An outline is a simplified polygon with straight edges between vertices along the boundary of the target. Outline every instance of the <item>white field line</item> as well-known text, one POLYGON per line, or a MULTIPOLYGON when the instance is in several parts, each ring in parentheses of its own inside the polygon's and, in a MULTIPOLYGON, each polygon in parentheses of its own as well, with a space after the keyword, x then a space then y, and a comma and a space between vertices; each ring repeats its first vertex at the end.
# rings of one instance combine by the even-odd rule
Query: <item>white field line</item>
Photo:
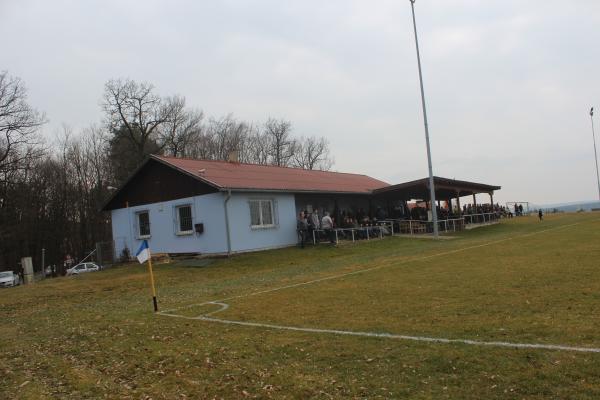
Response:
POLYGON ((417 257, 393 263, 358 270, 350 272, 284 286, 233 296, 220 300, 216 300, 193 304, 156 313, 163 316, 233 325, 271 329, 313 333, 391 339, 407 340, 424 342, 448 344, 459 344, 480 346, 514 348, 552 350, 577 352, 600 353, 600 348, 570 346, 566 345, 543 344, 535 343, 521 343, 494 341, 479 341, 467 339, 454 339, 404 335, 387 333, 351 331, 330 329, 311 328, 250 322, 214 318, 210 316, 230 308, 226 301, 293 288, 367 272, 424 260, 493 245, 507 241, 538 235, 547 232, 579 225, 587 221, 574 223, 505 238, 480 244, 421 257, 417 257), (195 317, 191 317, 172 313, 179 310, 206 305, 217 305, 221 306, 218 310, 195 317))
POLYGON ((375 338, 405 340, 423 342, 449 344, 458 344, 478 346, 497 347, 524 349, 536 349, 562 351, 594 353, 600 353, 600 348, 578 347, 562 345, 527 343, 519 343, 495 341, 478 341, 466 339, 454 339, 419 336, 415 336, 386 333, 353 331, 301 327, 249 322, 222 319, 209 317, 211 315, 220 312, 230 307, 224 303, 212 302, 207 304, 221 305, 222 309, 196 317, 190 317, 181 315, 162 313, 162 315, 171 317, 233 325, 300 332, 323 334, 329 334, 375 338))

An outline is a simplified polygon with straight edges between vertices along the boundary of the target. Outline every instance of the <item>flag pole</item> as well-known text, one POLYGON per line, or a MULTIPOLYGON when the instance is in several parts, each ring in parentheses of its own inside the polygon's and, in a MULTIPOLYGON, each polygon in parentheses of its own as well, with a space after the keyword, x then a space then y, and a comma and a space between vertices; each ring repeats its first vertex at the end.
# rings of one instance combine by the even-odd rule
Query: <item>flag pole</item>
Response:
POLYGON ((153 299, 154 312, 158 311, 156 292, 152 264, 152 258, 150 249, 148 247, 148 255, 149 253, 148 261, 148 265, 150 277, 153 299))

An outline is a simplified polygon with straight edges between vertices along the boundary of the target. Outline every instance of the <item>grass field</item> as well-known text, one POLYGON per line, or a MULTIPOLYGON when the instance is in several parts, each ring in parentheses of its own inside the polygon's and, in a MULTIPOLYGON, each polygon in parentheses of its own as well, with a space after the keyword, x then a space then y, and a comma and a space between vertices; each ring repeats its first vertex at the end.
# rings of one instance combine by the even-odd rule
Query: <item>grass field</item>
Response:
POLYGON ((458 343, 437 343, 385 337, 349 336, 340 333, 363 332, 485 342, 550 345, 600 350, 600 213, 553 215, 541 223, 531 216, 461 233, 448 240, 396 238, 330 247, 278 250, 203 262, 156 265, 159 305, 170 315, 153 315, 146 270, 141 265, 129 265, 79 277, 48 280, 33 286, 0 291, 0 398, 129 398, 134 399, 241 398, 580 399, 600 399, 600 352, 519 348, 458 343), (204 303, 218 301, 230 307, 216 313, 223 306, 204 303), (337 331, 318 333, 310 329, 337 331), (238 324, 265 324, 271 327, 238 324))

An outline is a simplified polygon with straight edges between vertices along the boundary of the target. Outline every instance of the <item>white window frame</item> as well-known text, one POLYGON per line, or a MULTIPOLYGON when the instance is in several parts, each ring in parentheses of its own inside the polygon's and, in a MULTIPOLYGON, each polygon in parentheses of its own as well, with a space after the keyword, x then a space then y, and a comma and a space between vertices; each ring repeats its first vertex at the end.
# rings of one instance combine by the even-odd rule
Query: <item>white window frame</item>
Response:
POLYGON ((151 233, 152 231, 151 226, 150 215, 150 211, 148 210, 140 210, 135 212, 135 219, 136 235, 138 239, 147 239, 151 237, 151 233), (148 216, 148 229, 150 233, 146 235, 142 235, 140 229, 141 231, 141 226, 139 218, 141 214, 147 214, 148 216))
POLYGON ((194 217, 193 208, 192 204, 188 203, 186 204, 180 204, 175 206, 175 211, 176 235, 180 236, 191 235, 194 233, 194 217), (181 231, 181 226, 179 209, 189 206, 192 225, 190 230, 185 231, 181 231))
POLYGON ((250 228, 254 230, 265 229, 270 229, 278 227, 277 220, 277 204, 276 200, 272 199, 264 198, 253 198, 248 201, 249 206, 250 218, 250 228), (265 202, 269 202, 271 210, 272 224, 263 224, 262 205, 265 202), (252 225, 252 203, 258 203, 258 207, 260 224, 258 225, 252 225))

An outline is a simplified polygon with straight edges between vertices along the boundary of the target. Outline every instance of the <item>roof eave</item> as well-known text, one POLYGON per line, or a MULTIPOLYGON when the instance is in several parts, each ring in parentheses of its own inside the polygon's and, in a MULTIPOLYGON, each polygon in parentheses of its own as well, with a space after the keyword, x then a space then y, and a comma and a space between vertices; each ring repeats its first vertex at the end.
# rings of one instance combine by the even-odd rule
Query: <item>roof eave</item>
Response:
POLYGON ((251 188, 222 187, 218 190, 225 192, 225 191, 238 192, 256 192, 279 193, 295 193, 318 194, 337 194, 360 195, 368 195, 373 194, 373 190, 363 191, 358 192, 352 191, 337 191, 315 190, 289 189, 273 189, 251 188))

